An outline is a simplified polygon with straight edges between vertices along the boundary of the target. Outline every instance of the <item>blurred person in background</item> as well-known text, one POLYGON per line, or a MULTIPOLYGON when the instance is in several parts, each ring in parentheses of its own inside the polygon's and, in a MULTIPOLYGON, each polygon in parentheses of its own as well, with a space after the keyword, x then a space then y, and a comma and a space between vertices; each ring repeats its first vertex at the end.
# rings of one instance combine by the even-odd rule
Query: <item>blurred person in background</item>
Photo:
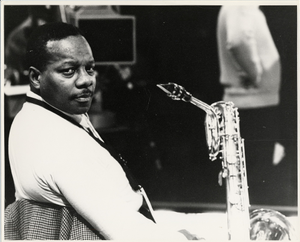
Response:
POLYGON ((12 85, 16 85, 29 84, 28 75, 28 71, 25 67, 25 55, 27 43, 30 35, 35 28, 39 26, 48 22, 59 21, 58 9, 54 6, 42 5, 35 6, 28 6, 28 17, 19 25, 12 30, 7 37, 5 45, 5 57, 4 61, 6 66, 5 73, 5 81, 12 85))
POLYGON ((249 190, 251 201, 255 203, 270 203, 273 198, 273 192, 271 188, 276 181, 272 175, 276 165, 281 161, 284 156, 284 148, 280 143, 280 115, 279 111, 281 79, 281 60, 267 23, 266 17, 258 5, 243 5, 239 6, 231 5, 221 6, 218 18, 217 27, 217 36, 220 71, 220 82, 224 89, 223 101, 233 101, 239 111, 241 131, 241 135, 245 140, 245 151, 247 167, 249 190))

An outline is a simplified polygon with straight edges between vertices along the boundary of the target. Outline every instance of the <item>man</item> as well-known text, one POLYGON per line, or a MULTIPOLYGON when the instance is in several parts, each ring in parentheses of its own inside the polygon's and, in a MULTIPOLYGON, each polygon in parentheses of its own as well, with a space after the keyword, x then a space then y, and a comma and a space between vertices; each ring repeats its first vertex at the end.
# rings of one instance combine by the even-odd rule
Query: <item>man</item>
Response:
POLYGON ((218 18, 217 34, 220 70, 220 82, 224 87, 223 101, 232 101, 239 110, 241 122, 241 134, 245 141, 245 147, 249 185, 249 191, 252 202, 269 204, 276 201, 272 196, 280 190, 273 191, 276 180, 271 176, 275 167, 282 159, 284 155, 284 148, 279 142, 280 138, 279 123, 279 113, 281 74, 281 63, 278 51, 274 42, 265 17, 258 5, 243 5, 239 6, 229 5, 221 7, 218 18))
POLYGON ((74 208, 82 217, 106 239, 137 239, 142 240, 146 239, 179 240, 195 239, 196 237, 184 230, 180 232, 168 231, 159 227, 150 217, 148 218, 139 212, 143 202, 142 189, 131 181, 122 168, 122 159, 109 150, 106 145, 91 124, 86 113, 90 109, 96 82, 94 68, 95 64, 91 49, 88 43, 77 28, 71 25, 63 23, 54 23, 41 26, 32 35, 29 41, 27 51, 27 61, 29 66, 30 90, 26 102, 12 124, 9 141, 9 155, 16 192, 16 200, 24 199, 74 208))

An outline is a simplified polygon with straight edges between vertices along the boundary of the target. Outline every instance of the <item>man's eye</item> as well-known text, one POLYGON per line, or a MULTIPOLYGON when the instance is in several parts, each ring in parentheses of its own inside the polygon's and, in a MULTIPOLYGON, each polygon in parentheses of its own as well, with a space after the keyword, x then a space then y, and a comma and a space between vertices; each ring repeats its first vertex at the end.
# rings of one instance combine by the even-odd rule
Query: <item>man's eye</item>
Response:
POLYGON ((93 75, 95 71, 94 72, 94 67, 88 67, 86 70, 88 74, 93 75))
POLYGON ((66 69, 61 72, 66 76, 72 76, 74 74, 75 70, 72 68, 68 68, 70 69, 66 69))

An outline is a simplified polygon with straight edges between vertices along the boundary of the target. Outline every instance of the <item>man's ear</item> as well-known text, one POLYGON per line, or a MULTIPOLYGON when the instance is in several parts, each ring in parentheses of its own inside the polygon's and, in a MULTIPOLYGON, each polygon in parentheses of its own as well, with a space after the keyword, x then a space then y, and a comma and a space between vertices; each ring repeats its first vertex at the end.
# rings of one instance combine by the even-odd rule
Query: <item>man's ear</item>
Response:
POLYGON ((36 68, 31 66, 29 69, 29 76, 30 84, 36 89, 40 89, 40 84, 41 72, 36 68))

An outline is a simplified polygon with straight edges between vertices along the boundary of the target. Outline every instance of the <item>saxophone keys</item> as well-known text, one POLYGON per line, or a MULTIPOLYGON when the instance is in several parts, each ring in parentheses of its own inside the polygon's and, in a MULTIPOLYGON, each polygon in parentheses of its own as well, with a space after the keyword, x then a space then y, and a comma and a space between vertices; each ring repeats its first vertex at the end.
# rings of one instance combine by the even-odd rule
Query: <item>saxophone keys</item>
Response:
POLYGON ((219 186, 222 186, 223 181, 221 180, 223 180, 222 173, 224 172, 220 171, 218 175, 218 182, 219 186))
POLYGON ((228 170, 226 169, 224 169, 220 171, 218 177, 218 183, 221 187, 223 183, 223 178, 229 177, 228 176, 228 170))

